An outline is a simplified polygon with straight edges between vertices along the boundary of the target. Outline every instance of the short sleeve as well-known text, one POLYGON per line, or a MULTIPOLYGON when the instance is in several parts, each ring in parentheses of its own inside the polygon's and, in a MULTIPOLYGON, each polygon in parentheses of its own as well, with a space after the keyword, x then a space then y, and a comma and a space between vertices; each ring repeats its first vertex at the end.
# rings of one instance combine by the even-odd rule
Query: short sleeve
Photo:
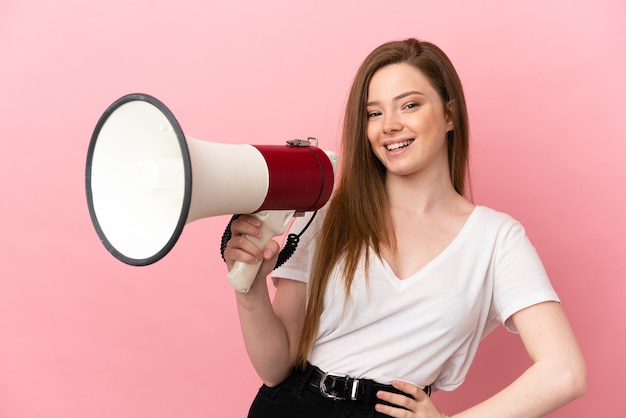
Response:
POLYGON ((322 224, 325 211, 322 209, 317 212, 306 212, 304 216, 295 218, 290 228, 289 232, 297 235, 302 233, 295 252, 283 265, 274 270, 272 277, 275 283, 277 278, 284 278, 308 283, 313 262, 316 243, 316 239, 322 224), (307 229, 306 227, 313 216, 315 217, 307 229), (306 229, 302 234, 305 227, 306 229))
POLYGON ((495 274, 493 300, 493 308, 498 319, 511 332, 517 332, 513 324, 507 321, 515 313, 530 306, 547 301, 559 301, 558 296, 553 288, 543 265, 534 247, 527 236, 525 230, 519 222, 514 222, 504 235, 495 255, 495 274))

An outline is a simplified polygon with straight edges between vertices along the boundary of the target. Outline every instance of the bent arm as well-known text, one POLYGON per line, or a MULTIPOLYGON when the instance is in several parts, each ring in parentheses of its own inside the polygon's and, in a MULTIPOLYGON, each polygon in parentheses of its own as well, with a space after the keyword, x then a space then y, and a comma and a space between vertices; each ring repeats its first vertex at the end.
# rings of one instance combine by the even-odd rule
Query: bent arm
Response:
POLYGON ((497 394, 472 408, 453 416, 457 418, 481 418, 488 417, 511 418, 523 418, 542 417, 580 396, 586 391, 586 365, 572 330, 560 304, 556 302, 544 302, 524 309, 514 314, 511 319, 518 330, 528 353, 534 363, 518 379, 497 394))
POLYGON ((270 240, 263 250, 259 249, 242 234, 253 235, 258 233, 260 224, 255 220, 243 216, 231 225, 233 238, 228 242, 224 255, 230 270, 235 260, 251 262, 261 258, 263 262, 252 285, 247 293, 235 292, 237 306, 242 333, 247 353, 256 372, 266 385, 275 386, 284 380, 289 374, 294 365, 305 313, 306 284, 289 279, 277 279, 277 286, 273 301, 270 295, 266 278, 275 265, 279 247, 276 241, 270 240))
POLYGON ((266 281, 257 279, 255 284, 259 289, 253 293, 252 289, 247 294, 237 293, 237 304, 242 332, 247 353, 257 373, 266 385, 275 386, 284 380, 289 374, 294 365, 302 327, 304 320, 304 301, 307 286, 303 283, 286 279, 279 280, 273 303, 271 303, 266 281))

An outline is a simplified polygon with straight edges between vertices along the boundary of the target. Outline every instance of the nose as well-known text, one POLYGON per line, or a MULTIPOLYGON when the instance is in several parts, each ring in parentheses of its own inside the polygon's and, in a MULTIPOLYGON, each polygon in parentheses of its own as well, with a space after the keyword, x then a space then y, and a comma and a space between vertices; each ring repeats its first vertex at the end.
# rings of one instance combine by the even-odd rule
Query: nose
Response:
POLYGON ((402 130, 402 125, 399 116, 394 112, 389 112, 384 115, 383 126, 383 132, 388 135, 402 130))

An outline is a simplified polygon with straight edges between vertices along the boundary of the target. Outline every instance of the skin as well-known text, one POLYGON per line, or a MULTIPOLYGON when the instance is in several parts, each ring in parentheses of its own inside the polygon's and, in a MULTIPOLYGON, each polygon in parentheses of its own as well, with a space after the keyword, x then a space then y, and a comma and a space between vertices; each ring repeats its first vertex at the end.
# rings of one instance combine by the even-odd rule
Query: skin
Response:
POLYGON ((451 183, 449 179, 446 146, 446 133, 454 128, 445 111, 440 97, 423 74, 408 64, 395 64, 384 67, 374 74, 369 86, 367 108, 367 134, 372 150, 387 169, 388 187, 394 187, 395 181, 422 183, 427 180, 436 180, 442 183, 451 183))
MULTIPOLYGON (((368 139, 373 151, 387 169, 386 186, 396 240, 396 248, 383 248, 382 255, 400 279, 411 276, 444 250, 459 232, 475 206, 455 192, 449 173, 445 133, 454 128, 447 114, 447 108, 422 72, 407 64, 393 64, 378 70, 371 79, 368 94, 368 139)), ((559 303, 545 302, 520 310, 509 319, 518 330, 522 341, 533 364, 512 383, 488 399, 453 416, 460 418, 524 418, 541 417, 583 394, 586 389, 586 366, 568 321, 559 303)), ((229 269, 235 260, 250 262, 264 260, 256 280, 247 294, 235 293, 244 340, 248 354, 258 374, 269 387, 284 381, 293 366, 304 319, 306 284, 290 280, 279 279, 273 304, 270 298, 265 277, 270 273, 279 249, 278 242, 271 240, 262 251, 242 234, 260 236, 259 221, 252 216, 242 216, 232 224, 233 236, 224 253, 229 269)), ((379 398, 398 406, 376 405, 377 411, 392 417, 448 418, 418 386, 395 380, 393 386, 414 397, 380 391, 379 398)))
POLYGON ((367 107, 368 121, 367 129, 368 139, 374 153, 387 169, 386 185, 397 244, 395 251, 389 248, 383 248, 383 255, 398 277, 403 278, 411 276, 443 251, 456 236, 473 210, 474 205, 455 192, 449 173, 446 139, 447 132, 453 128, 440 97, 423 74, 408 64, 395 64, 384 67, 374 74, 369 86, 367 107))

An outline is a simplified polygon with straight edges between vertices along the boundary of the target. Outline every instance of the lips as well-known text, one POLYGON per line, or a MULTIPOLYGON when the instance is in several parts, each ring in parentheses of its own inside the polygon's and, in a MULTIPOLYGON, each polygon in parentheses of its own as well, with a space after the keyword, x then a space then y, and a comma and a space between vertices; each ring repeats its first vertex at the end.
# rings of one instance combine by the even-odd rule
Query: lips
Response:
POLYGON ((415 140, 413 139, 403 141, 384 145, 388 151, 394 151, 408 146, 415 140))

